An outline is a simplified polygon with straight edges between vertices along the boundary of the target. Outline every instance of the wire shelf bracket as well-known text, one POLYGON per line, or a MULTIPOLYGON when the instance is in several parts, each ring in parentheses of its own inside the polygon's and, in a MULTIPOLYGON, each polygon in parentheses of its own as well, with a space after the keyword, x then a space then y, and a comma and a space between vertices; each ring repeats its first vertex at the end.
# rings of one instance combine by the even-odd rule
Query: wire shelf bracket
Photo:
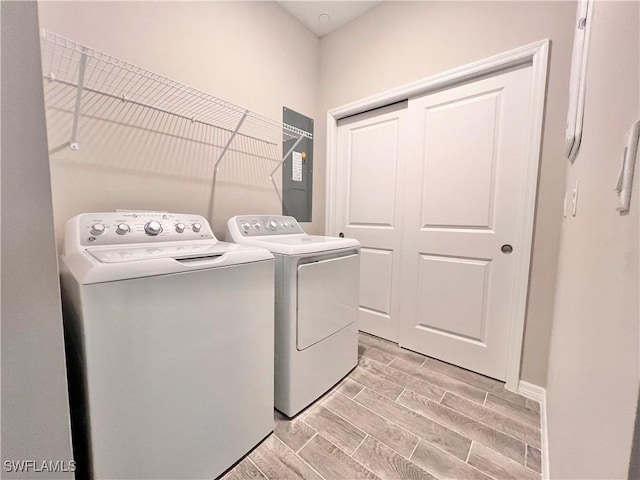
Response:
POLYGON ((288 157, 295 149, 305 136, 300 136, 289 150, 283 157, 282 159, 274 169, 269 175, 269 179, 273 181, 273 176, 276 172, 279 168, 280 169, 288 157))
POLYGON ((276 182, 274 178, 274 174, 281 168, 286 160, 291 154, 302 140, 306 137, 311 138, 311 134, 307 132, 303 132, 306 134, 300 136, 293 145, 282 158, 282 159, 274 169, 273 169, 269 175, 269 179, 272 183, 280 202, 281 204, 283 200, 282 195, 279 190, 276 182))
POLYGON ((78 82, 76 94, 74 113, 72 128, 71 138, 69 143, 69 147, 74 150, 78 150, 80 147, 77 136, 79 119, 82 99, 82 95, 87 62, 86 48, 83 48, 80 57, 79 65, 78 82))
POLYGON ((213 207, 215 194, 215 190, 217 175, 219 172, 219 166, 223 159, 230 146, 248 115, 249 111, 247 110, 240 120, 238 124, 233 132, 227 142, 214 165, 212 184, 210 192, 209 209, 209 218, 213 218, 213 207))

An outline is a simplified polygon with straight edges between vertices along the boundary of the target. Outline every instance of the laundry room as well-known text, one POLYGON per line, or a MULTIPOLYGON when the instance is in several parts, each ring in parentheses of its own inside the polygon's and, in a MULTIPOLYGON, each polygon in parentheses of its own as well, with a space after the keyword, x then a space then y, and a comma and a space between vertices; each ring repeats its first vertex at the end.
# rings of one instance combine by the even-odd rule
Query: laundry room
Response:
POLYGON ((0 7, 2 120, 1 222, 2 242, 2 478, 323 478, 640 478, 640 337, 639 228, 636 161, 640 132, 640 1, 186 1, 7 1, 0 7))

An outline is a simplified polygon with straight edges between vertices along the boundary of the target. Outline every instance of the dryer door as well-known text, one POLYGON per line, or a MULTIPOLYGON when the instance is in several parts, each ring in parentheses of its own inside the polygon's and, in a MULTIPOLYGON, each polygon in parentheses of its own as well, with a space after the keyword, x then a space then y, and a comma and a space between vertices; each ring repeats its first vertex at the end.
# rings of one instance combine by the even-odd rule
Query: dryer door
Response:
POLYGON ((303 350, 315 344, 356 321, 358 306, 359 284, 359 254, 350 255, 298 265, 297 288, 298 295, 297 302, 297 350, 303 350))

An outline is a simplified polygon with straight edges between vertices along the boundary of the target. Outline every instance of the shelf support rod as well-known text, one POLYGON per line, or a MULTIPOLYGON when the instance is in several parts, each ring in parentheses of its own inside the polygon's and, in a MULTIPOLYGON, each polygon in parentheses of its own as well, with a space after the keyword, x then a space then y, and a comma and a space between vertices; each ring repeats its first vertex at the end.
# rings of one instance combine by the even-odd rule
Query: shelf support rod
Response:
POLYGON ((281 168, 285 161, 294 150, 300 143, 304 137, 303 135, 300 135, 294 144, 287 152, 283 157, 281 162, 278 163, 278 164, 269 175, 269 178, 273 185, 281 205, 283 201, 282 196, 274 179, 273 176, 278 169, 281 168))
POLYGON ((273 185, 279 200, 280 204, 282 204, 283 200, 277 185, 274 179, 273 180, 273 176, 270 176, 270 179, 273 185))
POLYGON ((214 170, 211 188, 210 193, 208 218, 211 224, 213 224, 213 208, 217 175, 219 171, 219 166, 234 139, 238 133, 241 127, 249 114, 249 110, 245 110, 245 111, 234 130, 231 134, 228 140, 214 165, 214 170))
POLYGON ((81 104, 84 82, 87 60, 86 50, 84 47, 80 57, 79 66, 79 73, 75 104, 74 114, 71 137, 69 144, 69 147, 73 150, 78 150, 80 146, 77 139, 78 125, 79 121, 81 104))
POLYGON ((229 139, 225 145, 214 166, 214 177, 220 168, 218 167, 229 148, 231 144, 248 115, 249 111, 246 109, 238 124, 232 133, 229 139))
POLYGON ((270 173, 269 177, 273 182, 273 176, 275 173, 283 164, 288 157, 294 150, 302 140, 305 136, 300 136, 294 144, 289 150, 283 157, 281 162, 277 165, 271 173, 270 173))

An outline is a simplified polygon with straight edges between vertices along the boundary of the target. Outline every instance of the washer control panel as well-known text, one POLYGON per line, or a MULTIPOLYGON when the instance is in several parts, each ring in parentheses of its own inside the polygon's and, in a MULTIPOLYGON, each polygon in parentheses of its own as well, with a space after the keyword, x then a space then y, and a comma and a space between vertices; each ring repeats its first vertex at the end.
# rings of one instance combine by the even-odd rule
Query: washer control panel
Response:
POLYGON ((84 246, 130 244, 138 243, 215 239, 214 235, 206 219, 202 216, 190 214, 176 214, 161 212, 109 212, 84 214, 79 216, 77 225, 80 244, 84 246))
POLYGON ((298 234, 303 234, 303 231, 294 217, 286 216, 260 215, 254 216, 239 216, 235 218, 235 226, 242 236, 246 237, 275 235, 298 234))

